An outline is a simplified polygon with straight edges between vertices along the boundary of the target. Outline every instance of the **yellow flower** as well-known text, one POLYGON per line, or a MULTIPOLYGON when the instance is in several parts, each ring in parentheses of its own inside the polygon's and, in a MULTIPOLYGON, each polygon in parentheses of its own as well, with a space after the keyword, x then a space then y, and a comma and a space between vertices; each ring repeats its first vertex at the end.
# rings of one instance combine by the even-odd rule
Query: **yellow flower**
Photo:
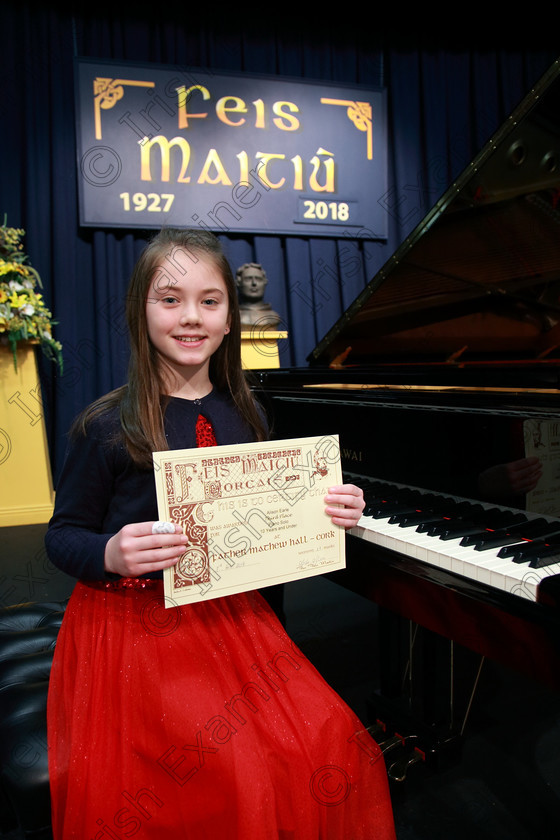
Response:
POLYGON ((14 366, 17 371, 17 360, 16 351, 19 342, 24 342, 31 337, 38 338, 46 356, 56 362, 61 373, 63 372, 62 345, 53 339, 51 331, 52 314, 46 307, 41 294, 35 293, 35 286, 42 286, 41 279, 38 273, 28 262, 20 240, 26 231, 18 228, 8 228, 5 222, 0 227, 0 332, 6 334, 3 340, 7 338, 13 352, 14 366))
POLYGON ((23 307, 28 302, 28 298, 26 293, 20 295, 16 292, 13 292, 9 299, 10 306, 15 309, 19 309, 23 307))
POLYGON ((0 262, 0 275, 4 275, 6 274, 15 272, 23 275, 27 274, 25 267, 18 263, 12 262, 6 262, 2 260, 0 262))

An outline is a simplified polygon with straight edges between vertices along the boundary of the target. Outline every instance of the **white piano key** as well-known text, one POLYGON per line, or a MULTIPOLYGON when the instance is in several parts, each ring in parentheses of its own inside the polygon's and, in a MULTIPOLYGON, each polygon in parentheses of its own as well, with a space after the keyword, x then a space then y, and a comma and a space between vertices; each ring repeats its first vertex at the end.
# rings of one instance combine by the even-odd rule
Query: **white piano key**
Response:
MULTIPOLYGON (((390 524, 388 518, 380 519, 364 515, 351 533, 377 545, 465 577, 530 600, 537 600, 539 583, 551 574, 560 574, 560 562, 541 569, 531 569, 528 563, 519 564, 497 555, 501 547, 480 552, 469 546, 460 546, 461 538, 442 540, 417 531, 414 526, 401 527, 397 524, 390 524)), ((451 503, 472 500, 455 497, 448 497, 451 503)), ((386 482, 388 491, 404 487, 386 482)), ((530 519, 537 518, 541 514, 523 513, 530 519)), ((484 507, 512 510, 502 506, 488 505, 484 507)), ((420 488, 409 488, 424 493, 433 493, 420 488)), ((560 521, 548 516, 549 521, 560 521)))

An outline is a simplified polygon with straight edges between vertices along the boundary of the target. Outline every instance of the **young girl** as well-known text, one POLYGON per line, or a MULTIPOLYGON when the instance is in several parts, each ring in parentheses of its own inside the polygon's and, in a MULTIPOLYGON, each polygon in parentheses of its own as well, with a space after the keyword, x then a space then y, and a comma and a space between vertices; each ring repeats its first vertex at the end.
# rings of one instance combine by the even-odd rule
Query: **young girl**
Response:
MULTIPOLYGON (((50 681, 48 712, 49 758, 54 840, 89 840, 95 838, 186 838, 190 840, 388 840, 395 837, 383 755, 363 726, 294 645, 258 591, 163 610, 162 570, 175 564, 184 553, 187 540, 177 525, 174 533, 152 533, 157 511, 151 452, 158 450, 265 440, 267 429, 241 368, 239 310, 233 277, 215 236, 202 231, 165 230, 149 243, 133 272, 126 306, 131 340, 129 383, 90 405, 75 424, 46 539, 49 556, 58 567, 78 578, 59 634, 50 681)), ((347 528, 357 523, 363 508, 362 492, 351 484, 330 488, 325 507, 334 524, 347 528)))

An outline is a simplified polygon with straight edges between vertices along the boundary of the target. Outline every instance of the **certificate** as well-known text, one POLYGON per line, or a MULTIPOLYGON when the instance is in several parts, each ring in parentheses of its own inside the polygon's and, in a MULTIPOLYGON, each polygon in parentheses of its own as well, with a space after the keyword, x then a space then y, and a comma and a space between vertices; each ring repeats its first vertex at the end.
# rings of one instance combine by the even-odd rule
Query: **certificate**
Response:
POLYGON ((174 567, 164 570, 165 607, 201 601, 338 570, 345 567, 345 528, 334 525, 326 513, 324 499, 329 487, 342 483, 338 436, 320 436, 266 442, 155 452, 153 456, 159 517, 180 525, 189 540, 184 554, 174 567))

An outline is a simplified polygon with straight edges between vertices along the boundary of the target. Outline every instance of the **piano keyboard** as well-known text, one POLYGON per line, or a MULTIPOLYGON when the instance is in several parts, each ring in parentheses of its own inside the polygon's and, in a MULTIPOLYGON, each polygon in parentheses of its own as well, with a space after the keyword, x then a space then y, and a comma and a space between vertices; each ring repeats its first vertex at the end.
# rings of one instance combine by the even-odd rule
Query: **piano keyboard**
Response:
POLYGON ((465 577, 532 601, 537 601, 539 585, 544 578, 560 573, 560 519, 462 498, 440 494, 420 488, 401 485, 346 473, 345 480, 362 487, 367 506, 358 524, 349 533, 380 546, 465 577))

